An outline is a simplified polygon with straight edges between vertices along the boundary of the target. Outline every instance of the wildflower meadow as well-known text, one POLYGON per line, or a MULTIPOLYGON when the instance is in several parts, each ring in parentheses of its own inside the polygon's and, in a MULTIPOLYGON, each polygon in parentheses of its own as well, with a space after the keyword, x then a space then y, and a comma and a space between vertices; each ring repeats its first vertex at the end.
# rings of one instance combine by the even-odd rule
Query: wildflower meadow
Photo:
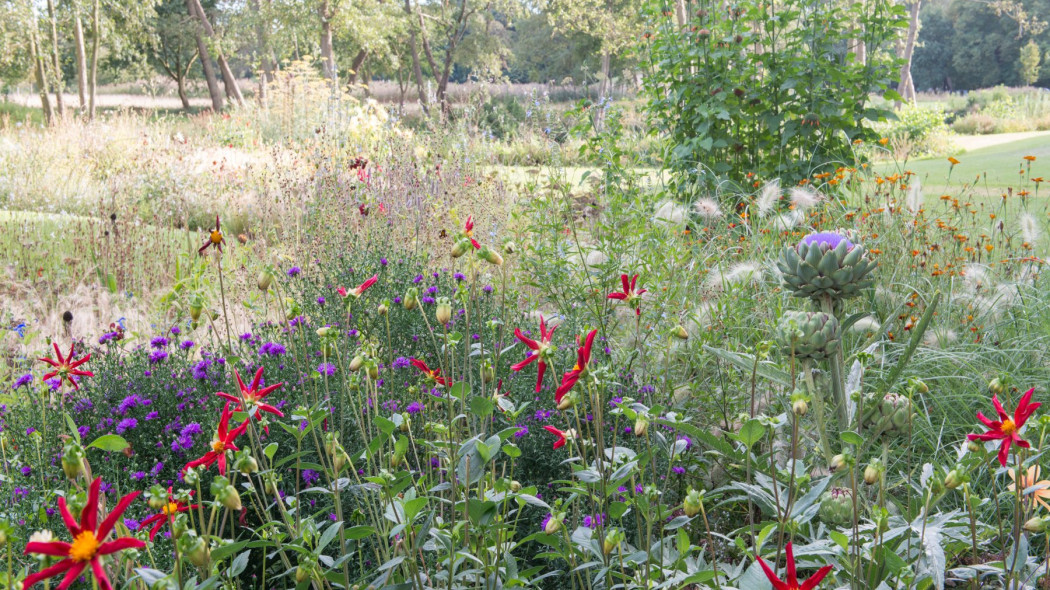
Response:
MULTIPOLYGON (((1045 88, 974 91, 969 102, 916 91, 910 68, 920 19, 947 18, 895 0, 847 4, 810 0, 514 5, 320 2, 49 2, 1 4, 0 63, 5 92, 0 125, 0 588, 418 590, 763 590, 1050 589, 1050 291, 1041 277, 1050 245, 1045 176, 1050 175, 1050 137, 1037 129, 1045 88), (154 87, 166 75, 185 113, 163 106, 107 106, 131 80, 154 87), (1009 136, 962 133, 994 110, 998 126, 1033 123, 1009 136), (62 90, 87 69, 79 98, 62 90), (1030 114, 989 104, 1025 103, 1030 114)), ((998 18, 1020 20, 1038 47, 1037 3, 1003 2, 998 18)), ((1028 85, 1038 84, 1040 51, 1017 41, 1028 85)), ((931 79, 932 57, 920 52, 915 80, 931 79)))

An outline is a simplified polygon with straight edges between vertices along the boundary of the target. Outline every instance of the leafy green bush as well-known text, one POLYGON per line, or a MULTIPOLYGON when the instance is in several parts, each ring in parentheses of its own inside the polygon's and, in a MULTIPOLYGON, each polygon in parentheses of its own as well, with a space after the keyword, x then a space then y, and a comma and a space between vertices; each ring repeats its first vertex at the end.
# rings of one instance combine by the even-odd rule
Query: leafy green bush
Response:
POLYGON ((873 137, 866 123, 884 118, 888 113, 869 104, 870 94, 896 95, 888 90, 897 66, 886 49, 891 46, 904 22, 902 5, 884 0, 869 2, 861 12, 842 10, 837 5, 796 0, 771 4, 757 0, 747 0, 728 5, 703 0, 684 26, 679 26, 663 1, 646 3, 654 28, 650 45, 652 68, 646 81, 653 131, 667 135, 666 164, 675 174, 675 186, 686 194, 697 195, 726 179, 743 187, 748 174, 780 179, 786 184, 854 162, 852 140, 873 137), (852 49, 854 30, 862 30, 869 60, 861 64, 852 49))

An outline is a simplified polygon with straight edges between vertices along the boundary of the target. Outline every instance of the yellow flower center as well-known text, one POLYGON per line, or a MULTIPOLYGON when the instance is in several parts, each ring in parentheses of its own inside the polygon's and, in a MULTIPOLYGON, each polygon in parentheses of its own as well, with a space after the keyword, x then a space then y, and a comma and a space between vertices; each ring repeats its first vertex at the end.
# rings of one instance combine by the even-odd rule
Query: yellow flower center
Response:
POLYGON ((1013 420, 1009 419, 1004 420, 1001 427, 1002 432, 1007 435, 1012 435, 1017 431, 1017 427, 1013 420))
POLYGON ((86 530, 76 536, 69 550, 69 557, 76 562, 86 562, 91 560, 95 555, 100 545, 93 531, 86 530))
POLYGON ((220 440, 213 440, 211 444, 212 449, 216 452, 225 452, 225 443, 220 440))
POLYGON ((178 510, 178 505, 174 502, 169 502, 163 509, 163 513, 168 516, 176 514, 178 510))
POLYGON ((215 244, 219 244, 222 240, 223 236, 221 232, 216 230, 212 230, 210 234, 210 239, 211 243, 215 244))

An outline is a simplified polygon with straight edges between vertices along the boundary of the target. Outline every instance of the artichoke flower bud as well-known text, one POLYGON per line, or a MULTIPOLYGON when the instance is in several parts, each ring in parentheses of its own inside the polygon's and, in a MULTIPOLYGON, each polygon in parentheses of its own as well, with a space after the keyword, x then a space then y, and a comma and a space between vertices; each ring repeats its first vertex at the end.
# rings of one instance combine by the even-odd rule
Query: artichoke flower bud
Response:
POLYGON ((702 508, 702 498, 699 492, 694 489, 690 489, 685 498, 683 504, 684 513, 691 518, 699 514, 702 508))
POLYGON ((272 270, 268 267, 261 270, 257 278, 257 286, 261 291, 266 292, 268 291, 274 279, 272 270))
POLYGON ((407 290, 403 300, 403 305, 406 310, 413 310, 417 307, 419 302, 418 297, 418 288, 412 287, 407 290))
POLYGON ((452 313, 451 301, 446 297, 440 297, 437 301, 435 316, 439 324, 444 325, 451 321, 452 313))
POLYGON ((499 266, 503 265, 503 259, 501 255, 487 246, 483 246, 479 251, 478 249, 477 257, 491 264, 499 266))
POLYGON ((864 398, 864 406, 862 417, 864 428, 887 438, 907 434, 910 422, 914 414, 912 403, 907 397, 892 392, 881 396, 870 394, 864 398))
POLYGON ((840 526, 844 525, 852 520, 853 512, 853 496, 851 490, 847 488, 834 487, 822 494, 820 505, 818 511, 818 516, 827 524, 836 526, 840 526))
POLYGON ((776 330, 777 341, 784 355, 789 357, 793 354, 797 359, 808 359, 819 361, 829 357, 836 351, 840 337, 839 322, 833 315, 820 312, 788 311, 781 317, 776 330))
POLYGON ((470 250, 472 246, 469 238, 463 237, 456 241, 453 246, 451 252, 451 256, 454 258, 459 258, 470 250))
POLYGON ((858 296, 862 290, 871 286, 873 282, 869 275, 878 264, 866 257, 867 249, 853 243, 845 236, 835 233, 827 232, 807 235, 795 246, 785 246, 777 263, 784 285, 793 292, 793 296, 817 301, 829 299, 835 302, 858 296))

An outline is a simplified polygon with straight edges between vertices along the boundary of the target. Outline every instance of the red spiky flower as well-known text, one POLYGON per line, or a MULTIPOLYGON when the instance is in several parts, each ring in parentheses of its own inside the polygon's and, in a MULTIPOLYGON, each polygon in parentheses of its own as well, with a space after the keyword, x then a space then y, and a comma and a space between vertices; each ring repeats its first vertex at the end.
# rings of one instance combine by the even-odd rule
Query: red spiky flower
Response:
POLYGON ((448 385, 446 378, 441 376, 441 372, 440 368, 430 369, 424 361, 412 358, 409 362, 424 374, 429 381, 444 386, 448 385))
POLYGON ((151 516, 141 521, 139 525, 142 528, 153 525, 148 537, 152 542, 165 523, 172 521, 177 513, 185 512, 192 509, 196 509, 198 505, 189 505, 181 501, 176 499, 172 493, 172 488, 168 487, 168 503, 162 508, 160 513, 151 516))
POLYGON ((227 402, 224 407, 217 430, 216 436, 210 444, 211 449, 199 458, 186 464, 182 471, 203 465, 209 467, 217 462, 220 475, 225 475, 226 469, 226 452, 241 450, 233 444, 236 438, 240 436, 247 428, 250 419, 246 419, 243 423, 232 430, 229 429, 229 421, 233 414, 231 403, 227 402))
POLYGON ((213 246, 221 253, 222 251, 222 247, 225 243, 224 235, 221 230, 220 220, 218 215, 216 215, 216 224, 214 230, 212 230, 204 244, 198 251, 199 255, 204 255, 206 249, 213 246))
POLYGON ((64 357, 56 343, 52 343, 55 353, 56 359, 44 357, 37 360, 48 364, 55 369, 44 375, 42 380, 45 381, 57 376, 60 381, 64 380, 69 382, 76 391, 79 387, 73 376, 84 377, 94 377, 93 373, 89 371, 77 369, 90 360, 91 355, 89 354, 80 359, 75 359, 74 354, 74 345, 71 343, 69 355, 64 357))
POLYGON ((349 290, 344 287, 339 287, 336 291, 343 297, 352 296, 355 298, 359 298, 363 293, 366 290, 375 284, 378 280, 378 275, 375 275, 368 279, 358 286, 349 290))
POLYGON ((571 390, 582 375, 586 372, 591 356, 591 351, 593 343, 597 330, 593 330, 586 335, 584 345, 577 349, 577 361, 573 369, 563 374, 562 382, 555 392, 556 403, 560 403, 565 394, 571 390))
POLYGON ((475 240, 473 236, 473 232, 475 226, 472 215, 468 215, 467 219, 464 225, 463 235, 470 240, 471 244, 474 249, 480 249, 481 247, 480 243, 475 240))
POLYGON ((59 562, 26 577, 21 586, 27 589, 41 581, 65 574, 57 589, 64 590, 75 582, 89 564, 100 588, 104 590, 113 590, 100 558, 127 549, 145 547, 144 541, 133 538, 117 538, 107 542, 106 538, 110 535, 123 513, 140 493, 136 491, 124 496, 100 524, 97 523, 101 478, 97 478, 90 484, 87 501, 81 512, 79 524, 67 508, 65 497, 59 497, 57 503, 63 521, 74 540, 70 543, 61 541, 41 542, 29 542, 25 548, 25 554, 40 554, 64 558, 59 562))
POLYGON ((787 543, 786 548, 786 581, 782 581, 760 556, 756 556, 758 562, 775 590, 814 590, 833 568, 830 564, 821 568, 816 573, 800 584, 796 576, 796 567, 791 543, 787 543))
POLYGON ((968 435, 969 440, 989 441, 998 440, 1002 441, 998 455, 999 462, 1005 468, 1011 445, 1013 444, 1026 449, 1030 447, 1030 443, 1020 437, 1019 432, 1033 412, 1040 407, 1042 403, 1031 403, 1031 398, 1034 392, 1034 387, 1025 392, 1018 404, 1012 417, 1006 413, 997 396, 993 394, 992 401, 999 418, 998 422, 991 420, 978 411, 977 418, 989 429, 985 433, 968 435))
POLYGON ((608 294, 607 298, 624 301, 631 307, 635 309, 636 315, 640 315, 641 296, 648 291, 644 289, 636 290, 637 281, 639 275, 637 274, 630 278, 627 274, 622 274, 621 277, 623 292, 615 292, 608 294))
POLYGON ((540 340, 536 341, 525 336, 520 329, 515 328, 515 336, 533 352, 527 358, 511 367, 514 372, 520 371, 533 362, 538 361, 538 371, 535 391, 539 393, 547 365, 546 360, 553 351, 551 344, 551 337, 558 326, 552 327, 548 332, 544 317, 540 315, 540 340))
POLYGON ((250 387, 245 386, 238 372, 234 369, 235 376, 241 393, 241 397, 220 391, 216 395, 237 404, 236 411, 249 410, 241 407, 242 398, 246 404, 257 407, 253 417, 258 420, 263 412, 270 413, 283 418, 283 413, 275 407, 261 401, 269 394, 283 386, 284 382, 260 388, 264 368, 260 366, 254 377, 250 387))
POLYGON ((567 437, 570 436, 570 432, 560 430, 554 426, 546 425, 545 424, 544 429, 558 438, 553 445, 553 449, 558 449, 565 446, 567 443, 567 437))

